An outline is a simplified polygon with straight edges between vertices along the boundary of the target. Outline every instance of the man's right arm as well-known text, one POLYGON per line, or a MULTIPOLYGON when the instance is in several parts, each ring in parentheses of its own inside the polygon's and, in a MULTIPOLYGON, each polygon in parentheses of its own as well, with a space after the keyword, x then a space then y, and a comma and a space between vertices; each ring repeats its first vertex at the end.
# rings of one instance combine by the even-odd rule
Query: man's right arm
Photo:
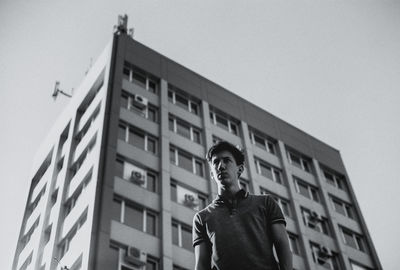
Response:
POLYGON ((195 270, 210 270, 211 268, 211 254, 209 248, 205 242, 203 241, 196 245, 195 246, 195 270))

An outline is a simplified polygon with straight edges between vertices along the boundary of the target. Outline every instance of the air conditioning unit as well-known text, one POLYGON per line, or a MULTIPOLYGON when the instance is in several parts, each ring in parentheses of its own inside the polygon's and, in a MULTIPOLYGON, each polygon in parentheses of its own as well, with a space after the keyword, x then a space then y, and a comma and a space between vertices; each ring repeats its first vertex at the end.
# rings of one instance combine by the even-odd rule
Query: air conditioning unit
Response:
POLYGON ((198 200, 193 196, 195 195, 189 194, 185 194, 184 197, 184 204, 190 207, 195 207, 199 205, 198 200))
POLYGON ((133 170, 132 170, 130 178, 130 181, 136 184, 140 185, 144 185, 146 182, 145 177, 145 173, 141 171, 133 170))
POLYGON ((144 97, 139 95, 135 95, 132 101, 132 105, 137 108, 142 110, 146 108, 148 104, 148 99, 144 97))
POLYGON ((127 250, 127 253, 125 259, 127 262, 138 267, 141 267, 145 265, 147 260, 147 254, 139 249, 135 247, 129 246, 127 250))
POLYGON ((332 257, 331 251, 326 247, 324 246, 320 246, 320 247, 316 255, 316 256, 318 263, 323 265, 324 264, 332 257))

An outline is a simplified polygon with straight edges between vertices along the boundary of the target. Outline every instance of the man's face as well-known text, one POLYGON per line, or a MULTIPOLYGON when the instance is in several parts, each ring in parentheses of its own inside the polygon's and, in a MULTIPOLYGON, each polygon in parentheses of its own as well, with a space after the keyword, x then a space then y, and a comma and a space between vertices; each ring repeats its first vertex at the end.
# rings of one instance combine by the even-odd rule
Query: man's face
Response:
POLYGON ((210 163, 211 169, 211 175, 214 180, 219 184, 228 186, 233 185, 237 185, 237 181, 239 176, 239 172, 242 172, 243 168, 243 165, 237 165, 237 164, 231 152, 225 150, 220 152, 213 155, 210 163))

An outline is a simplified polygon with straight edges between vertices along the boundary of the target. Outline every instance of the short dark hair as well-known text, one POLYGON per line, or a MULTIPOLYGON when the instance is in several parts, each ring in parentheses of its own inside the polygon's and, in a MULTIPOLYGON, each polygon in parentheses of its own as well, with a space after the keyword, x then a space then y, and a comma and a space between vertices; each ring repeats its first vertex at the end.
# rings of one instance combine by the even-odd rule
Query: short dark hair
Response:
POLYGON ((229 151, 233 156, 238 166, 239 165, 244 165, 245 157, 242 150, 239 147, 232 144, 226 141, 219 141, 211 147, 208 151, 206 157, 207 161, 211 163, 212 156, 222 151, 229 151))

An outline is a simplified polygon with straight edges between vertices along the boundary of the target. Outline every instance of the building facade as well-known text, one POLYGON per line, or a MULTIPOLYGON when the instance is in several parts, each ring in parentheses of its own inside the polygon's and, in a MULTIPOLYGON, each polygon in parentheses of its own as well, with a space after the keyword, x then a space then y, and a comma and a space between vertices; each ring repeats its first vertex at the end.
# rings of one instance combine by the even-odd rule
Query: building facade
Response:
POLYGON ((255 194, 271 194, 278 202, 286 217, 295 269, 382 269, 339 152, 329 146, 210 81, 132 39, 127 33, 126 18, 119 26, 110 43, 88 73, 41 147, 33 166, 31 185, 13 263, 13 270, 37 269, 41 270, 66 269, 114 270, 193 269, 194 263, 191 230, 193 215, 216 196, 216 185, 210 178, 205 158, 206 150, 217 141, 223 139, 244 148, 246 157, 245 169, 240 181, 242 187, 255 194))

